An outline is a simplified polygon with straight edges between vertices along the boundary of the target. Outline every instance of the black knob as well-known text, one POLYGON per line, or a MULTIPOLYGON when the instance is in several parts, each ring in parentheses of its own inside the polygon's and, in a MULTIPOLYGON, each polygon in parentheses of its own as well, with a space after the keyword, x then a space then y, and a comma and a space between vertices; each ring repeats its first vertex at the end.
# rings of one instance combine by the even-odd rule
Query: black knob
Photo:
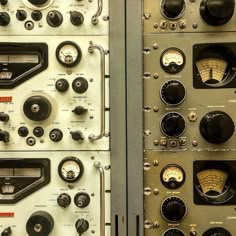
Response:
POLYGON ((163 117, 161 121, 161 129, 163 133, 167 136, 172 137, 176 137, 180 136, 184 133, 186 126, 185 120, 184 119, 182 115, 178 113, 174 112, 170 112, 163 117))
POLYGON ((0 131, 0 141, 1 141, 5 143, 9 142, 10 136, 9 132, 1 130, 0 131))
POLYGON ((41 127, 35 127, 33 130, 33 134, 37 137, 42 137, 44 134, 44 129, 41 127))
POLYGON ((162 11, 165 17, 166 16, 168 18, 175 19, 181 17, 184 12, 185 8, 185 1, 183 0, 162 0, 161 7, 162 5, 162 11))
POLYGON ((86 79, 82 77, 79 77, 75 79, 74 80, 72 84, 72 87, 75 92, 80 94, 86 92, 88 88, 88 83, 86 79))
POLYGON ((162 86, 161 91, 161 97, 163 101, 167 104, 172 105, 178 105, 184 101, 186 95, 186 91, 184 85, 179 81, 175 80, 171 80, 169 81, 168 81, 162 86))
POLYGON ((202 118, 202 119, 200 123, 200 132, 203 138, 207 140, 208 142, 216 144, 223 143, 227 141, 233 135, 235 128, 234 123, 230 116, 224 112, 220 111, 213 111, 208 113, 202 118))
POLYGON ((67 80, 65 79, 59 79, 58 81, 57 79, 55 86, 57 90, 57 91, 62 92, 66 92, 68 89, 69 88, 69 84, 67 80))
POLYGON ((71 202, 71 198, 68 194, 64 193, 63 193, 59 195, 57 199, 57 202, 59 206, 65 208, 69 206, 71 202))
POLYGON ((60 12, 56 10, 51 10, 53 11, 48 12, 46 19, 47 19, 47 23, 52 27, 59 27, 61 25, 63 21, 63 17, 61 13, 60 12))
POLYGON ((45 120, 50 116, 51 112, 52 109, 51 104, 47 98, 42 96, 31 96, 24 102, 23 109, 24 113, 28 119, 35 121, 43 121, 45 120))
POLYGON ((185 236, 185 235, 181 230, 177 229, 170 229, 166 231, 163 236, 185 236))
POLYGON ((77 11, 71 11, 70 14, 70 20, 73 25, 78 26, 82 24, 83 24, 84 20, 84 17, 82 13, 77 11))
POLYGON ((19 136, 23 137, 27 137, 29 133, 29 131, 27 127, 23 126, 19 128, 18 131, 19 136))
POLYGON ((8 13, 4 12, 0 12, 0 26, 7 26, 10 22, 10 17, 8 13))
POLYGON ((9 115, 3 112, 0 112, 0 121, 4 122, 8 122, 10 118, 9 115))
POLYGON ((84 208, 88 206, 90 202, 90 197, 87 193, 81 192, 80 192, 76 194, 74 198, 74 202, 76 206, 80 208, 84 208))
POLYGON ((78 141, 83 141, 84 140, 84 136, 82 132, 80 131, 71 131, 70 133, 72 137, 73 140, 78 141))
POLYGON ((232 236, 226 229, 219 227, 215 227, 217 228, 212 228, 206 231, 202 236, 232 236))
POLYGON ((77 115, 82 115, 86 113, 87 111, 87 109, 82 106, 77 106, 74 108, 75 109, 71 111, 73 112, 77 115))
POLYGON ((38 211, 31 215, 27 222, 26 227, 27 232, 29 236, 48 236, 52 231, 54 227, 54 222, 53 218, 50 214, 45 211, 38 211))
POLYGON ((61 130, 59 129, 54 129, 50 131, 49 135, 50 139, 54 142, 60 142, 62 139, 63 138, 63 134, 61 130))
POLYGON ((28 0, 31 4, 36 5, 40 5, 44 4, 49 0, 28 0))
POLYGON ((42 19, 42 12, 37 10, 35 10, 31 13, 31 17, 34 21, 38 21, 42 19))
POLYGON ((23 10, 17 10, 16 17, 19 21, 24 21, 27 17, 27 13, 23 10))
POLYGON ((12 235, 12 232, 10 227, 9 227, 5 229, 4 230, 1 234, 1 236, 8 236, 12 235))
POLYGON ((216 26, 222 25, 228 22, 231 18, 234 13, 235 3, 235 1, 233 0, 202 0, 200 7, 200 13, 202 17, 207 23, 211 25, 216 26))
POLYGON ((87 231, 89 228, 89 222, 85 219, 80 219, 76 221, 75 226, 78 233, 80 235, 87 231))
POLYGON ((8 0, 0 0, 0 4, 2 5, 6 5, 8 2, 8 0))
POLYGON ((177 197, 167 197, 169 198, 165 199, 163 203, 162 202, 161 211, 163 216, 167 221, 172 222, 178 222, 182 220, 186 214, 187 210, 187 208, 184 202, 181 198, 177 197))

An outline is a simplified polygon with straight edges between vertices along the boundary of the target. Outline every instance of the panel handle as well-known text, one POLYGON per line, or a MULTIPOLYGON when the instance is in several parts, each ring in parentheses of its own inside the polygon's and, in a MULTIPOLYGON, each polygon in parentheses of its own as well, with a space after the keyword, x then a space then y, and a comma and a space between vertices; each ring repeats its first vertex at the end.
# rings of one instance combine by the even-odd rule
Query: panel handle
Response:
POLYGON ((98 7, 97 11, 92 17, 91 21, 93 25, 96 25, 99 21, 98 17, 101 15, 103 8, 103 0, 98 0, 98 7))

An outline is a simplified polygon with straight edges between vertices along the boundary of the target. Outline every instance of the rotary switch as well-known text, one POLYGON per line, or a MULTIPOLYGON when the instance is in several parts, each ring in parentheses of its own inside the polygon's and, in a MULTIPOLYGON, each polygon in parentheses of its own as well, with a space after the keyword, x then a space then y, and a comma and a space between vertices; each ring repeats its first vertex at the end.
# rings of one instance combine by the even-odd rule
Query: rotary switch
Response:
POLYGON ((2 233, 1 232, 1 236, 11 236, 12 234, 12 232, 11 227, 7 227, 9 228, 4 229, 2 233))
POLYGON ((206 231, 203 235, 204 236, 232 236, 226 229, 219 227, 215 227, 217 228, 213 228, 206 231))
POLYGON ((69 88, 69 84, 67 80, 65 79, 60 79, 56 81, 55 86, 55 87, 57 90, 58 91, 62 93, 62 92, 66 92, 69 88))
POLYGON ((186 128, 186 124, 184 119, 182 115, 178 113, 174 112, 169 112, 171 113, 168 113, 162 118, 161 123, 161 129, 164 134, 169 137, 177 137, 181 136, 184 132, 186 128))
POLYGON ((162 86, 161 91, 161 97, 163 101, 167 104, 172 105, 177 105, 181 104, 184 100, 186 95, 186 91, 184 85, 179 81, 175 80, 172 80, 168 81, 162 86))
POLYGON ((235 128, 234 122, 230 116, 224 112, 220 111, 214 111, 207 113, 202 119, 200 123, 200 132, 203 138, 207 141, 211 143, 217 144, 226 142, 233 135, 235 128))
POLYGON ((76 206, 80 208, 84 208, 88 206, 90 202, 90 197, 87 193, 81 192, 80 192, 76 194, 74 198, 74 202, 76 206))
POLYGON ((10 136, 9 132, 5 131, 4 131, 0 129, 0 141, 4 142, 5 143, 9 142, 10 136))
POLYGON ((7 26, 10 22, 10 17, 8 13, 6 12, 0 12, 0 26, 7 26))
POLYGON ((84 20, 84 17, 82 13, 77 11, 71 11, 70 14, 70 20, 73 25, 78 26, 82 24, 83 24, 84 20))
POLYGON ((5 123, 9 121, 10 118, 9 115, 3 112, 0 112, 0 121, 5 123))
POLYGON ((24 102, 23 109, 25 116, 29 119, 35 121, 43 121, 47 119, 50 116, 52 108, 51 104, 47 98, 43 96, 31 96, 24 102))
POLYGON ((73 140, 76 141, 83 141, 84 140, 84 136, 82 132, 80 131, 71 131, 70 133, 72 137, 73 140))
POLYGON ((163 236, 186 236, 184 234, 181 230, 177 229, 170 229, 166 231, 163 236))
POLYGON ((81 235, 86 232, 89 228, 89 222, 85 219, 80 219, 76 221, 75 226, 77 231, 79 235, 81 235))
POLYGON ((59 206, 65 208, 69 206, 71 202, 71 198, 67 193, 63 193, 59 195, 57 199, 57 202, 59 206))
POLYGON ((63 20, 63 16, 62 15, 59 11, 55 10, 51 10, 53 11, 48 12, 46 19, 48 24, 52 27, 58 27, 62 24, 63 20))
POLYGON ((161 6, 162 12, 163 15, 167 18, 172 19, 176 19, 182 16, 185 10, 185 1, 183 0, 162 0, 161 6))
POLYGON ((184 202, 181 198, 177 197, 169 197, 163 201, 161 208, 161 212, 163 216, 167 221, 172 222, 178 222, 182 220, 185 216, 187 211, 187 208, 184 202))
POLYGON ((202 17, 207 23, 211 25, 216 26, 222 25, 228 22, 234 14, 235 2, 234 0, 202 0, 200 7, 200 13, 202 17))
POLYGON ((79 77, 75 79, 74 80, 72 83, 72 87, 75 92, 81 94, 87 91, 88 87, 88 82, 85 78, 81 77, 79 77))
POLYGON ((87 111, 87 109, 82 106, 77 106, 73 109, 75 110, 72 110, 73 113, 77 115, 82 115, 86 113, 87 111))
POLYGON ((28 0, 31 4, 36 5, 41 5, 47 3, 48 0, 28 0))

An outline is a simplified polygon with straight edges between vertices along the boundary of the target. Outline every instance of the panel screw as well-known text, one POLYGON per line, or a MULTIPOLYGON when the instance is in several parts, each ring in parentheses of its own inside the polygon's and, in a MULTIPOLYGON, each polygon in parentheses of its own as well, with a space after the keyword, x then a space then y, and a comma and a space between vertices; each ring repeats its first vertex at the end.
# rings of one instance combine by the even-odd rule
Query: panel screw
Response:
POLYGON ((154 73, 153 75, 154 79, 158 79, 159 78, 159 74, 158 73, 154 73))
POLYGON ((193 140, 192 145, 196 147, 197 145, 198 147, 198 142, 195 140, 193 140))
POLYGON ((152 16, 148 13, 146 13, 145 15, 144 13, 144 18, 147 19, 148 19, 152 16))
POLYGON ((153 47, 153 49, 158 49, 158 45, 156 44, 154 44, 153 47))
POLYGON ((158 195, 159 191, 158 189, 154 189, 154 191, 153 191, 155 195, 158 195))
POLYGON ((158 28, 158 23, 154 23, 153 27, 154 25, 154 28, 158 28))
POLYGON ((159 161, 155 160, 154 159, 153 164, 154 166, 158 166, 159 165, 159 161))
POLYGON ((159 145, 159 141, 158 140, 154 140, 154 145, 157 146, 159 145))
POLYGON ((158 112, 159 111, 159 107, 154 107, 153 110, 154 112, 158 112))

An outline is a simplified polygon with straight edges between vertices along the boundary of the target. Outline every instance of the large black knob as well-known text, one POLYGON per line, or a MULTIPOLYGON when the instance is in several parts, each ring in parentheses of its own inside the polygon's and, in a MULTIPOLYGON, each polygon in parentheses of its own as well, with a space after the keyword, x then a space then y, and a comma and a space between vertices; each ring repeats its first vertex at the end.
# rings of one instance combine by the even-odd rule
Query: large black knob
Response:
POLYGON ((77 11, 71 11, 70 14, 70 20, 73 25, 78 26, 82 24, 83 24, 84 20, 84 17, 82 13, 77 11))
POLYGON ((219 227, 215 227, 217 228, 213 228, 206 231, 203 235, 204 236, 232 236, 226 229, 219 227))
POLYGON ((10 136, 9 132, 5 131, 4 131, 0 129, 0 141, 4 142, 5 143, 9 142, 10 136))
POLYGON ((52 109, 51 104, 47 98, 42 96, 31 96, 24 102, 23 109, 24 113, 28 119, 35 121, 43 121, 45 120, 50 116, 51 112, 52 109))
POLYGON ((5 5, 8 3, 8 0, 0 0, 0 4, 4 6, 5 5))
POLYGON ((185 120, 184 119, 182 115, 178 113, 174 112, 170 112, 163 117, 161 121, 161 129, 164 134, 169 137, 176 137, 180 136, 184 133, 186 126, 185 120))
POLYGON ((230 116, 224 112, 220 111, 214 111, 207 113, 202 119, 200 123, 200 132, 203 138, 209 142, 212 143, 217 144, 226 142, 233 134, 235 129, 234 123, 230 116))
POLYGON ((45 211, 38 211, 31 215, 27 222, 26 226, 26 230, 29 236, 48 236, 52 231, 54 227, 54 222, 53 218, 50 214, 45 211))
POLYGON ((167 18, 174 19, 181 17, 183 15, 185 8, 185 1, 183 0, 162 0, 161 6, 162 8, 162 12, 167 18))
POLYGON ((182 220, 186 214, 187 210, 187 208, 184 202, 181 198, 177 197, 169 197, 163 201, 161 208, 161 212, 163 216, 167 221, 172 222, 178 222, 182 220))
POLYGON ((228 22, 231 18, 234 12, 235 2, 234 0, 202 0, 200 7, 200 13, 202 17, 207 23, 211 25, 216 26, 222 25, 228 22))
POLYGON ((58 27, 62 24, 63 20, 63 16, 62 15, 59 11, 55 10, 51 10, 53 11, 48 12, 46 19, 48 24, 52 27, 58 27))
POLYGON ((36 5, 40 5, 44 4, 49 0, 28 0, 31 4, 36 5))
POLYGON ((87 231, 89 227, 89 222, 85 219, 79 219, 78 221, 77 219, 75 226, 78 233, 80 235, 87 231))
POLYGON ((74 202, 76 206, 80 208, 84 208, 88 206, 90 202, 90 197, 87 193, 81 192, 80 192, 76 194, 74 198, 74 202))
POLYGON ((74 80, 72 83, 72 87, 75 92, 81 94, 87 91, 88 87, 88 82, 85 78, 81 77, 79 77, 75 79, 74 80))
POLYGON ((67 193, 63 193, 59 195, 57 199, 57 202, 59 206, 65 208, 69 206, 71 202, 71 198, 67 193))
POLYGON ((185 235, 181 230, 177 229, 170 229, 166 231, 163 236, 185 236, 185 235))
POLYGON ((171 80, 169 81, 168 81, 162 86, 161 91, 161 97, 163 101, 167 104, 172 105, 178 105, 184 101, 186 95, 186 91, 184 85, 179 81, 175 80, 171 80))
POLYGON ((0 12, 0 26, 7 26, 10 22, 10 17, 8 13, 6 12, 0 12))
POLYGON ((66 92, 69 88, 69 84, 67 80, 65 79, 60 79, 56 81, 55 88, 58 90, 56 91, 62 92, 66 92))

